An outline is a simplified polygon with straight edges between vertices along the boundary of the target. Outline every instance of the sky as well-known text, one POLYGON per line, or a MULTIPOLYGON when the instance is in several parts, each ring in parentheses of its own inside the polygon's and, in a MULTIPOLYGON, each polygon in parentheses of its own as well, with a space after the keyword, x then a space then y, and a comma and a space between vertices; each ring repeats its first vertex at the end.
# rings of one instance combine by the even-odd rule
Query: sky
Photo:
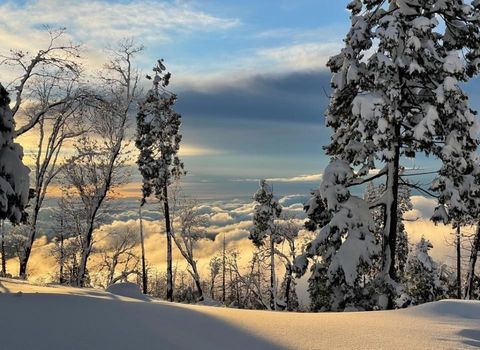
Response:
MULTIPOLYGON (((349 27, 349 13, 344 9, 348 1, 311 0, 247 1, 204 0, 176 1, 100 0, 92 1, 31 0, 0 0, 0 52, 13 48, 35 51, 47 40, 42 26, 66 27, 69 40, 83 44, 84 65, 92 71, 102 66, 106 59, 105 48, 114 46, 122 38, 131 37, 145 46, 145 51, 136 58, 143 75, 149 72, 156 59, 162 57, 173 75, 171 88, 178 94, 177 111, 182 114, 183 142, 181 152, 188 174, 184 181, 186 189, 202 199, 251 196, 260 178, 272 179, 281 195, 304 192, 316 186, 328 161, 322 149, 329 141, 330 132, 325 126, 323 115, 328 103, 330 73, 325 66, 327 59, 341 50, 343 38, 349 27)), ((410 167, 435 168, 435 161, 420 156, 419 160, 409 160, 404 164, 410 167)), ((467 87, 472 96, 478 96, 479 84, 475 82, 467 87)), ((26 139, 23 143, 27 154, 36 148, 26 139)), ((141 180, 137 171, 130 181, 137 183, 141 180)), ((127 194, 140 195, 133 185, 127 194)), ((8 72, 0 70, 0 76, 8 77, 8 72)), ((478 98, 471 102, 476 108, 478 98)))
POLYGON ((143 72, 148 73, 157 58, 163 57, 173 75, 172 88, 178 95, 177 109, 183 116, 183 157, 189 175, 184 182, 196 185, 201 196, 220 197, 242 195, 247 189, 250 193, 257 186, 252 179, 266 178, 277 179, 284 193, 297 192, 296 183, 304 183, 321 173, 327 162, 321 147, 328 142, 328 130, 324 127, 323 112, 328 102, 326 92, 329 88, 329 75, 324 66, 327 59, 341 48, 341 40, 348 28, 348 12, 344 9, 347 1, 308 0, 286 1, 65 1, 58 0, 0 1, 0 50, 15 47, 32 51, 46 39, 41 26, 66 27, 71 40, 84 44, 87 67, 99 67, 105 61, 104 48, 128 36, 145 45, 146 49, 138 58, 137 62, 143 72))
MULTIPOLYGON (((330 56, 336 54, 342 47, 342 40, 349 27, 349 14, 345 9, 348 0, 245 0, 241 1, 225 0, 153 1, 125 0, 70 1, 66 0, 0 0, 0 53, 12 48, 34 52, 43 46, 47 38, 43 29, 46 24, 52 28, 66 27, 69 40, 83 44, 84 65, 91 71, 100 68, 106 59, 105 47, 114 46, 121 38, 132 37, 147 48, 138 58, 137 63, 143 74, 149 73, 157 58, 164 58, 167 68, 173 75, 171 88, 179 95, 176 109, 183 115, 181 154, 189 175, 182 181, 186 192, 198 198, 205 206, 204 211, 211 219, 210 233, 214 236, 225 231, 240 250, 246 246, 253 208, 251 199, 260 178, 266 178, 273 184, 275 193, 286 202, 298 219, 303 219, 302 203, 308 198, 309 191, 319 185, 321 173, 329 161, 321 148, 329 142, 330 131, 325 127, 323 115, 327 106, 330 76, 325 64, 330 56)), ((444 240, 450 229, 434 227, 428 220, 435 204, 431 199, 415 196, 411 219, 420 219, 407 225, 417 240, 424 233, 437 244, 436 256, 443 260, 449 259, 444 240)), ((123 199, 111 212, 103 231, 124 225, 137 225, 136 201, 140 195, 139 174, 134 172, 129 184, 122 189, 123 199)), ((51 212, 55 206, 55 199, 50 197, 42 214, 41 228, 47 235, 51 226, 51 212)), ((407 167, 435 168, 435 161, 421 158, 404 162, 407 167)), ((480 85, 476 81, 465 87, 472 97, 473 108, 480 106, 478 95, 480 85)), ((150 222, 152 235, 161 232, 161 227, 152 224, 159 218, 152 203, 150 222)), ((209 265, 207 259, 219 244, 217 240, 205 248, 203 266, 209 265)), ((28 136, 20 140, 28 154, 36 147, 28 136)), ((10 80, 11 72, 0 67, 0 81, 10 80)), ((152 252, 157 252, 158 240, 152 239, 152 252)), ((154 261, 160 263, 164 257, 155 253, 154 261)), ((36 257, 43 260, 49 254, 46 247, 43 256, 36 257)), ((37 244, 49 245, 45 240, 37 244)))

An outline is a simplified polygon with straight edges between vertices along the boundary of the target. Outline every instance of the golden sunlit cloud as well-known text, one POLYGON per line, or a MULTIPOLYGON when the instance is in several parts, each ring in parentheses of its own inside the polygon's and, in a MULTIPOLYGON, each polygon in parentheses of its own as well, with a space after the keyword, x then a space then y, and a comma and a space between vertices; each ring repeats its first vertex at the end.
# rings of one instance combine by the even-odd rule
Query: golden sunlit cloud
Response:
POLYGON ((197 146, 188 144, 182 144, 179 152, 180 156, 187 156, 185 157, 194 156, 200 156, 219 155, 224 154, 224 151, 215 149, 206 148, 201 146, 197 146))

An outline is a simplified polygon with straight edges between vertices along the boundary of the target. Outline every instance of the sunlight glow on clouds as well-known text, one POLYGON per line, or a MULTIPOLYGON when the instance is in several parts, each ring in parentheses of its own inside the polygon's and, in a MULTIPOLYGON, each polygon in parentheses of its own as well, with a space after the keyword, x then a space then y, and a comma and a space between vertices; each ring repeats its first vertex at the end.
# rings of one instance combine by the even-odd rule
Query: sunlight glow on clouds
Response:
MULTIPOLYGON (((201 273, 205 279, 208 275, 208 265, 210 258, 221 251, 224 235, 227 243, 227 249, 233 249, 240 252, 240 264, 246 267, 249 260, 255 248, 248 238, 249 233, 252 227, 252 219, 255 203, 250 200, 203 201, 198 207, 199 214, 208 218, 208 224, 205 228, 208 238, 199 241, 196 247, 196 255, 201 273)), ((451 239, 451 227, 443 225, 435 225, 425 217, 420 217, 415 221, 406 221, 405 223, 411 244, 416 243, 423 235, 433 243, 432 255, 438 262, 451 264, 454 249, 446 244, 447 240, 451 239)), ((165 271, 166 246, 163 222, 157 204, 151 204, 143 211, 144 217, 144 231, 146 238, 146 254, 149 267, 160 272, 165 271)), ((124 208, 109 215, 111 222, 105 224, 95 231, 95 248, 89 264, 93 274, 99 262, 100 256, 98 252, 104 245, 108 236, 129 228, 137 232, 139 227, 138 212, 138 206, 130 205, 130 209, 124 208)), ((41 236, 36 242, 33 251, 32 262, 30 271, 32 280, 44 282, 52 279, 56 271, 56 264, 50 253, 54 244, 45 236, 41 236)), ((296 218, 297 222, 301 225, 305 217, 302 205, 309 196, 304 194, 298 194, 279 198, 285 213, 296 218)), ((186 267, 185 262, 178 251, 174 248, 174 263, 180 271, 184 271, 186 267)), ((429 200, 419 196, 414 196, 414 206, 417 213, 421 213, 424 202, 429 200)), ((17 260, 10 260, 8 266, 9 272, 17 272, 17 260)), ((298 240, 299 248, 308 233, 302 231, 301 236, 298 240)), ((115 207, 122 207, 125 202, 115 201, 115 207)))
POLYGON ((263 49, 258 52, 258 56, 270 62, 277 62, 280 66, 301 69, 324 69, 329 58, 340 50, 342 46, 342 42, 317 42, 297 44, 272 48, 263 49))
MULTIPOLYGON (((289 177, 268 178, 264 179, 270 182, 279 182, 286 183, 293 182, 291 183, 300 182, 316 182, 321 181, 322 177, 322 174, 310 174, 306 175, 301 175, 289 177)), ((261 180, 259 179, 236 179, 233 181, 244 182, 257 182, 261 180)))

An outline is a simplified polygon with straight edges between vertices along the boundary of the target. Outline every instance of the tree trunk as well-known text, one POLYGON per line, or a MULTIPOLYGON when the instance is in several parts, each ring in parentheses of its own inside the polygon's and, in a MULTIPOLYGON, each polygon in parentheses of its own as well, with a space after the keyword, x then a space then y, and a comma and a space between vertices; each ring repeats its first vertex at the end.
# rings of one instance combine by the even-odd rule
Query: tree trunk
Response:
POLYGON ((215 297, 214 293, 215 279, 212 278, 211 283, 210 290, 211 298, 214 299, 215 297))
POLYGON ((62 284, 64 283, 64 238, 63 231, 60 236, 60 254, 59 279, 59 283, 62 284))
POLYGON ((170 215, 169 211, 168 194, 168 186, 164 186, 163 191, 163 196, 165 223, 166 230, 167 248, 167 300, 173 303, 173 283, 172 260, 172 245, 170 215))
POLYGON ((475 274, 475 266, 477 262, 478 254, 480 250, 480 222, 477 227, 472 246, 467 272, 465 288, 464 297, 466 300, 470 300, 472 296, 472 292, 475 274))
POLYGON ((115 276, 116 267, 118 263, 118 256, 116 253, 113 255, 112 262, 112 263, 107 276, 107 287, 115 283, 113 281, 115 276))
POLYGON ((457 225, 456 230, 456 261, 457 281, 457 299, 461 299, 462 298, 462 294, 461 273, 461 236, 460 225, 457 225))
POLYGON ((142 270, 142 286, 143 294, 147 294, 148 290, 147 291, 148 285, 146 268, 145 253, 144 241, 143 228, 143 221, 141 207, 140 205, 139 212, 140 230, 141 250, 142 270))
MULTIPOLYGON (((94 220, 96 216, 96 211, 90 218, 88 230, 86 235, 85 240, 82 245, 83 249, 80 264, 78 267, 78 275, 76 283, 78 287, 85 287, 85 279, 87 271, 87 263, 91 250, 93 232, 94 224, 94 220)), ((98 205, 97 211, 99 207, 98 205)))
POLYGON ((229 288, 229 292, 230 300, 234 300, 234 296, 233 291, 234 287, 233 280, 233 273, 231 265, 229 268, 229 283, 230 281, 229 288))
POLYGON ((292 279, 292 267, 289 265, 288 264, 286 268, 287 270, 287 274, 286 278, 287 278, 285 286, 285 298, 286 308, 288 311, 292 311, 289 309, 290 299, 290 291, 292 279))
POLYGON ((23 251, 23 254, 20 260, 19 273, 19 277, 22 279, 26 279, 27 273, 27 267, 31 252, 36 236, 38 216, 40 209, 40 190, 37 188, 35 192, 35 204, 33 212, 31 216, 30 230, 30 234, 27 241, 23 251))
POLYGON ((20 257, 19 264, 19 275, 20 279, 26 279, 26 273, 27 265, 29 258, 31 250, 32 249, 26 246, 24 249, 22 256, 20 257))
POLYGON ((19 277, 22 279, 26 279, 27 271, 27 267, 33 244, 36 234, 36 225, 32 224, 30 234, 26 243, 26 244, 23 249, 23 253, 20 259, 19 268, 19 277))
MULTIPOLYGON (((385 230, 384 234, 385 238, 385 243, 383 249, 384 261, 383 272, 388 284, 395 283, 397 278, 396 275, 395 263, 396 251, 397 229, 398 219, 398 198, 399 176, 400 146, 400 125, 395 125, 395 134, 396 142, 393 149, 394 153, 393 159, 387 165, 388 170, 387 174, 386 193, 387 203, 386 201, 385 220, 385 230)), ((393 309, 393 291, 388 291, 388 300, 387 309, 393 309)))
POLYGON ((222 277, 222 302, 225 303, 226 299, 226 246, 225 233, 223 236, 223 250, 222 277))
POLYGON ((193 273, 194 271, 194 281, 197 289, 198 295, 198 301, 202 301, 204 300, 203 291, 200 280, 200 277, 195 266, 193 273))
POLYGON ((275 275, 275 261, 274 256, 275 258, 274 247, 274 240, 272 234, 270 237, 270 269, 271 267, 270 276, 270 306, 272 310, 276 310, 277 308, 276 296, 275 275))
POLYGON ((1 235, 1 272, 2 276, 6 276, 6 265, 5 246, 5 236, 4 225, 4 221, 2 220, 0 225, 1 235))

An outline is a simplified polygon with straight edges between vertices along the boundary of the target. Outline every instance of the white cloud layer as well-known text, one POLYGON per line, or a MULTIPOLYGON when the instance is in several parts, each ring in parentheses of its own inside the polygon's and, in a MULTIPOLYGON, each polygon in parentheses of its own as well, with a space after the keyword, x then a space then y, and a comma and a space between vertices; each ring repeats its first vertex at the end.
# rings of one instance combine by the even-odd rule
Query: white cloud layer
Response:
MULTIPOLYGON (((271 182, 292 183, 314 182, 319 182, 322 178, 322 174, 304 174, 306 175, 301 175, 289 177, 265 178, 267 179, 264 180, 271 182)), ((236 179, 233 181, 244 182, 257 182, 261 180, 259 179, 236 179)))
POLYGON ((179 2, 135 1, 110 2, 98 0, 90 1, 31 0, 20 6, 13 1, 8 1, 0 6, 0 45, 8 47, 14 44, 21 48, 30 48, 36 42, 35 37, 39 35, 38 30, 42 25, 59 26, 67 26, 71 35, 77 40, 84 42, 93 47, 101 47, 125 37, 141 37, 143 42, 154 42, 168 41, 172 39, 171 33, 185 33, 197 31, 226 30, 241 24, 238 19, 222 18, 214 16, 193 8, 187 3, 179 2))
POLYGON ((310 42, 271 48, 259 50, 257 54, 259 58, 263 59, 270 62, 274 62, 283 67, 294 70, 311 69, 325 69, 329 57, 339 52, 342 46, 343 46, 341 41, 335 42, 310 42))
MULTIPOLYGON (((208 238, 200 241, 195 249, 199 267, 203 275, 207 276, 208 264, 211 257, 221 252, 224 235, 227 243, 227 248, 236 250, 241 253, 241 264, 245 266, 250 258, 254 248, 248 237, 252 224, 252 217, 255 203, 250 201, 232 200, 226 201, 208 201, 201 203, 198 207, 199 213, 209 219, 209 223, 205 229, 208 238)), ((451 264, 454 251, 447 243, 451 236, 451 227, 442 225, 435 226, 428 218, 434 204, 432 200, 419 196, 413 196, 414 210, 410 213, 409 218, 418 218, 418 220, 405 222, 411 245, 415 243, 423 236, 431 240, 434 246, 432 253, 433 257, 439 261, 451 264)), ((144 218, 144 231, 146 238, 146 252, 149 266, 160 271, 164 271, 166 258, 164 226, 158 209, 153 208, 143 210, 144 218)), ((30 273, 33 280, 48 281, 54 276, 56 269, 56 264, 50 252, 53 244, 43 235, 36 242, 33 250, 30 273)), ((110 234, 130 228, 138 231, 139 224, 137 211, 120 210, 112 215, 110 223, 103 225, 95 234, 96 247, 101 247, 105 241, 102 237, 106 234, 110 234)), ((305 217, 302 205, 309 196, 305 194, 282 196, 279 201, 288 217, 295 216, 301 225, 305 217)), ((174 258, 180 270, 186 269, 185 264, 179 252, 175 249, 174 258)), ((18 268, 16 260, 9 260, 9 272, 16 273, 18 268)), ((90 264, 93 270, 98 261, 99 257, 97 253, 93 253, 90 264)), ((299 247, 306 240, 299 237, 299 247)), ((308 233, 303 232, 303 238, 308 233)))

